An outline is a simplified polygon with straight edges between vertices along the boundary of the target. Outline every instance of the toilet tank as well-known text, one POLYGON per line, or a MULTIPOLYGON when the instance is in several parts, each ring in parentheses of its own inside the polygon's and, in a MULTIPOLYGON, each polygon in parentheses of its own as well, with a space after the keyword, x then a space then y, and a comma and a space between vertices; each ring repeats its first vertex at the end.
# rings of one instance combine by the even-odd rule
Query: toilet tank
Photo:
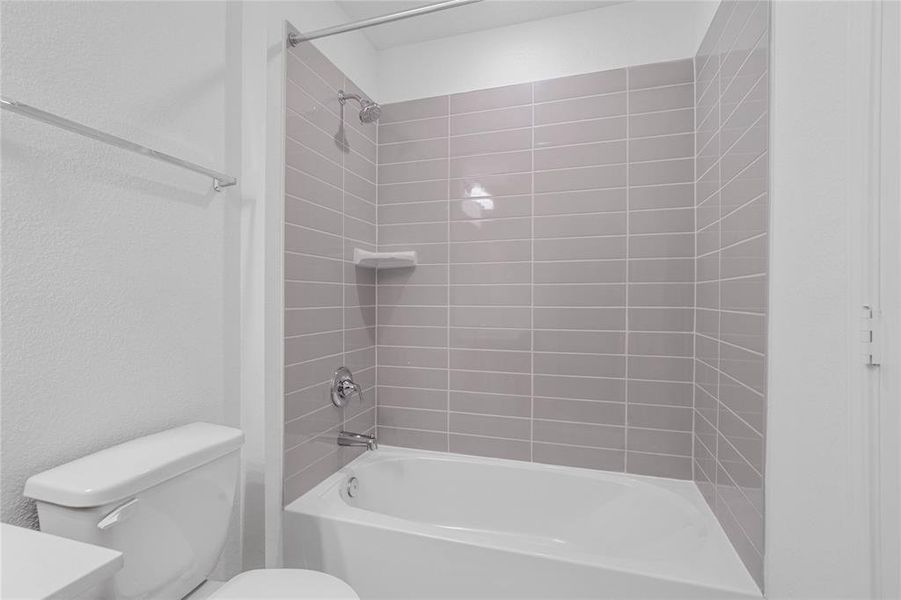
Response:
POLYGON ((26 481, 25 496, 36 500, 41 530, 48 533, 115 549, 124 553, 124 568, 94 595, 104 599, 180 599, 205 580, 215 565, 224 545, 235 495, 239 470, 239 452, 244 434, 238 429, 205 423, 194 423, 123 443, 33 476, 26 481))

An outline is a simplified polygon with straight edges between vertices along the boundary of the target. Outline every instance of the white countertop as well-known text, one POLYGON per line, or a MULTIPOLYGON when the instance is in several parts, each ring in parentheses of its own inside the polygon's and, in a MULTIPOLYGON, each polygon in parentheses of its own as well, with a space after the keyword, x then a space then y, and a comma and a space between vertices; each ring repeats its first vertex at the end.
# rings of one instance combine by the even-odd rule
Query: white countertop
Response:
POLYGON ((24 599, 72 599, 115 574, 123 565, 123 555, 117 551, 7 524, 0 524, 0 593, 3 600, 24 599))

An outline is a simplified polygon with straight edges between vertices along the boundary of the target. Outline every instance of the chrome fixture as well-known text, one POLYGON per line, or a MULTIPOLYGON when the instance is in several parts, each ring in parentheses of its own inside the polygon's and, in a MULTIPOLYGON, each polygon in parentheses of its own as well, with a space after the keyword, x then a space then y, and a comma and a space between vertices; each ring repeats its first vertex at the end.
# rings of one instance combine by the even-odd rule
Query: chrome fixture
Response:
POLYGON ((339 446, 356 447, 366 447, 370 450, 376 450, 378 447, 376 436, 344 431, 340 431, 337 440, 339 446))
POLYGON ((347 32, 427 14, 481 1, 482 0, 448 0, 438 3, 378 16, 336 26, 316 30, 307 34, 299 34, 295 32, 288 33, 287 42, 289 46, 294 47, 303 42, 347 32))
POLYGON ((347 481, 345 491, 346 489, 347 496, 351 498, 356 497, 359 492, 359 482, 357 477, 351 476, 347 481))
POLYGON ((863 340, 865 347, 864 357, 866 366, 871 367, 877 367, 881 366, 880 345, 879 332, 880 334, 880 313, 870 305, 863 305, 864 319, 863 340))
POLYGON ((380 105, 368 99, 357 94, 353 94, 347 93, 343 90, 338 90, 338 99, 342 106, 349 100, 355 100, 360 104, 361 108, 359 115, 360 122, 364 124, 372 123, 378 120, 381 113, 381 109, 380 105))
POLYGON ((355 393, 359 395, 361 402, 363 399, 362 387, 357 384, 353 381, 353 376, 350 370, 343 366, 337 369, 334 375, 333 382, 331 389, 331 395, 332 401, 335 406, 340 408, 345 406, 350 398, 355 393))
POLYGON ((0 97, 0 104, 2 108, 83 136, 187 169, 213 178, 213 188, 220 192, 222 188, 236 185, 236 178, 212 170, 196 164, 107 133, 11 99, 0 97))

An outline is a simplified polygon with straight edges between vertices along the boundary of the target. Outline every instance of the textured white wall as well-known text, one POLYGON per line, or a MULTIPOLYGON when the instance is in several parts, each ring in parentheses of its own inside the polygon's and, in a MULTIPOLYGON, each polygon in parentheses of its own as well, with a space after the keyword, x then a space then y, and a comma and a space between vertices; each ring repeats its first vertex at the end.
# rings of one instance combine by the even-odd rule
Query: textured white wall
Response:
MULTIPOLYGON (((239 232, 235 192, 215 194, 208 178, 116 149, 3 111, 2 127, 2 521, 34 526, 35 509, 21 494, 27 476, 124 440, 196 420, 239 424, 239 232)), ((231 170, 238 167, 235 134, 240 110, 228 33, 235 25, 224 2, 2 2, 2 94, 216 169, 231 170)), ((238 550, 239 528, 233 527, 232 556, 238 550)))
POLYGON ((648 63, 693 57, 719 4, 716 0, 638 0, 604 8, 387 49, 379 53, 379 79, 376 91, 378 101, 386 103, 454 93, 648 63))
POLYGON ((766 591, 769 599, 874 597, 871 585, 870 432, 866 432, 869 407, 860 339, 864 284, 863 221, 866 213, 865 144, 860 141, 868 126, 869 48, 873 36, 865 19, 874 2, 805 2, 772 3, 771 132, 770 298, 766 489, 766 591))
MULTIPOLYGON (((45 3, 2 2, 2 84, 4 94, 207 165, 240 173, 243 189, 214 195, 207 179, 4 113, 2 193, 2 521, 33 525, 34 508, 20 496, 24 480, 33 473, 127 439, 197 419, 243 425, 258 452, 251 462, 260 473, 251 483, 261 488, 264 466, 264 394, 269 394, 262 362, 266 239, 278 230, 277 213, 264 211, 268 199, 278 198, 278 169, 268 171, 266 159, 281 141, 280 88, 272 86, 273 65, 277 72, 281 26, 286 19, 305 31, 348 20, 333 2, 251 2, 241 6, 215 2, 45 3)), ((548 21, 542 34, 509 28, 474 35, 500 52, 487 69, 473 69, 481 60, 461 38, 438 41, 427 55, 419 45, 398 49, 396 59, 380 58, 359 32, 316 42, 334 62, 379 100, 381 84, 394 81, 387 101, 510 83, 509 76, 532 79, 692 55, 716 4, 645 3, 624 18, 608 13, 591 27, 571 30, 548 21), (637 25, 649 37, 632 46, 621 34, 623 24, 637 25), (531 56, 520 54, 523 34, 529 43, 543 42, 531 56), (445 88, 429 92, 437 77, 445 88)), ((249 521, 245 562, 261 562, 262 523, 249 521)), ((260 515, 259 505, 249 502, 244 515, 260 515)))

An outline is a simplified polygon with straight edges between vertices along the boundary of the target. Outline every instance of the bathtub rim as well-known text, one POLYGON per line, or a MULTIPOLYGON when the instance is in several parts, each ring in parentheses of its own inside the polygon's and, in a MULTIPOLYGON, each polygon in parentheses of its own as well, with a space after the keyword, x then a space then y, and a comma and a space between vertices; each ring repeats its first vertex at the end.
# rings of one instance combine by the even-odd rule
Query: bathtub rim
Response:
POLYGON ((756 598, 764 597, 693 481, 663 477, 532 462, 383 445, 376 451, 365 452, 283 508, 285 512, 298 514, 387 531, 398 531, 431 539, 552 560, 587 567, 615 571, 662 581, 667 581, 756 598), (567 554, 520 548, 507 544, 482 540, 467 539, 465 533, 431 524, 411 520, 350 505, 341 499, 340 503, 328 498, 332 493, 341 494, 339 488, 355 468, 382 461, 414 458, 427 458, 450 462, 462 462, 510 467, 520 470, 535 470, 573 475, 588 479, 602 479, 620 483, 626 479, 662 488, 695 506, 713 528, 719 544, 730 554, 731 563, 740 569, 742 581, 712 582, 669 574, 664 575, 633 564, 624 564, 609 556, 591 558, 591 554, 574 552, 567 554), (374 520, 365 515, 378 515, 374 520))

